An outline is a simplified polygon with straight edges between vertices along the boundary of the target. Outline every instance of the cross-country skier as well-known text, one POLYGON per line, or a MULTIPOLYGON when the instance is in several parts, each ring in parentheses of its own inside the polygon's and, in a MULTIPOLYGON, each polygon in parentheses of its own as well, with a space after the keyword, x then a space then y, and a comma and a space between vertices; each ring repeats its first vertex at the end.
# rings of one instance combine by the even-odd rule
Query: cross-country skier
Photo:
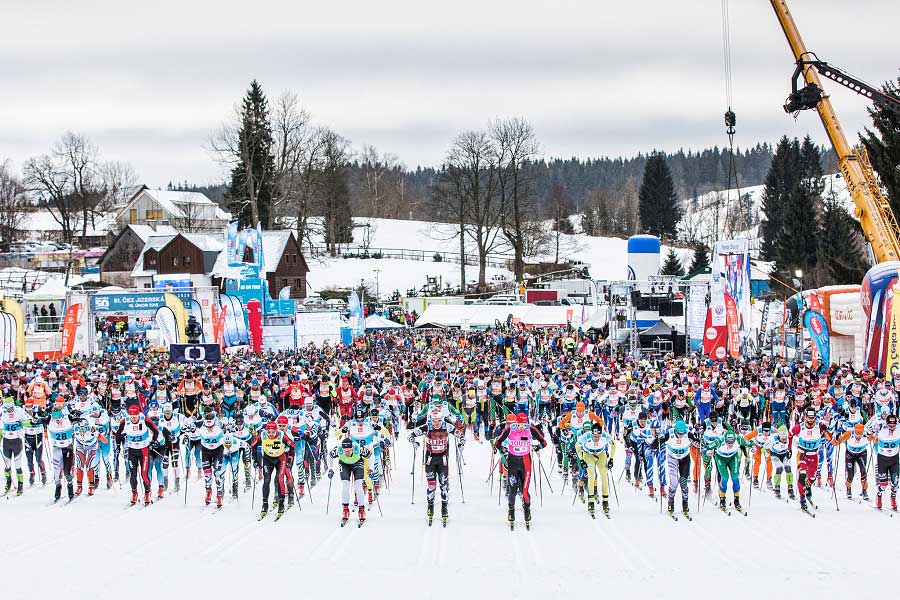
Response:
POLYGON ((341 441, 338 447, 333 448, 328 455, 328 476, 330 480, 333 476, 334 472, 331 466, 331 459, 338 459, 340 467, 340 476, 342 483, 342 510, 341 527, 345 525, 349 518, 350 489, 352 478, 358 510, 358 522, 360 527, 366 520, 365 501, 365 494, 363 489, 364 469, 364 460, 372 454, 369 448, 346 436, 341 441))
POLYGON ((507 489, 508 501, 508 520, 511 528, 515 526, 515 499, 520 492, 522 496, 523 511, 526 527, 530 527, 531 517, 531 500, 529 488, 533 470, 532 449, 539 451, 545 447, 547 443, 539 429, 529 423, 527 413, 518 413, 515 425, 510 424, 504 429, 494 442, 494 448, 500 448, 504 441, 510 439, 506 447, 507 455, 508 485, 507 489), (538 447, 531 447, 536 440, 538 447))
POLYGON ((602 424, 592 423, 590 432, 583 433, 578 439, 575 446, 579 457, 586 465, 587 476, 588 501, 587 506, 589 514, 594 517, 595 503, 597 495, 597 483, 598 477, 601 485, 602 499, 602 509, 605 515, 609 513, 608 490, 609 492, 608 470, 612 468, 616 445, 611 433, 605 432, 602 424))
POLYGON ((427 482, 426 492, 427 508, 427 517, 430 525, 434 512, 434 502, 437 488, 440 487, 441 497, 441 512, 442 520, 446 523, 448 516, 449 488, 449 437, 451 433, 456 436, 458 447, 463 447, 465 443, 464 430, 461 421, 456 421, 449 415, 445 415, 439 404, 430 409, 426 423, 412 430, 409 435, 408 440, 418 449, 419 443, 416 438, 424 436, 425 448, 425 470, 427 482))

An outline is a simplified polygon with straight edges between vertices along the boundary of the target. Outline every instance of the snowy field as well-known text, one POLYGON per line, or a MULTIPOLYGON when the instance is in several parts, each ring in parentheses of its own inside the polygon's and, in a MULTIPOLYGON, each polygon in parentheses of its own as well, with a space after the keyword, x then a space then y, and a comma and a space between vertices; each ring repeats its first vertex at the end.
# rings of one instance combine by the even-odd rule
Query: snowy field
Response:
MULTIPOLYGON (((514 533, 506 525, 505 496, 498 508, 497 483, 485 483, 491 459, 487 447, 470 440, 465 453, 464 504, 455 468, 451 468, 451 498, 449 527, 426 526, 424 489, 417 470, 414 506, 410 502, 412 448, 403 435, 393 489, 382 493, 383 519, 373 505, 367 523, 359 530, 353 517, 346 528, 340 529, 340 481, 335 477, 330 514, 324 514, 328 479, 312 490, 312 504, 307 497, 275 524, 273 515, 258 523, 259 488, 254 511, 249 492, 215 514, 203 506, 203 487, 191 479, 186 506, 183 494, 170 496, 146 508, 128 506, 129 488, 98 491, 94 498, 82 496, 69 505, 49 506, 53 486, 27 488, 23 497, 0 501, 2 598, 99 598, 158 599, 165 596, 213 599, 272 597, 435 598, 559 598, 576 594, 594 598, 704 598, 709 593, 722 598, 872 598, 878 590, 893 589, 897 555, 894 544, 900 520, 840 497, 839 513, 829 490, 815 489, 814 498, 820 509, 815 520, 801 513, 796 504, 779 501, 767 490, 742 494, 750 516, 726 516, 708 503, 698 508, 692 495, 693 521, 673 521, 660 513, 659 503, 618 481, 619 507, 613 498, 611 519, 590 519, 580 501, 573 506, 571 489, 560 495, 560 478, 551 467, 551 448, 541 452, 551 480, 543 482, 543 507, 535 479, 532 530, 526 532, 520 521, 514 533)), ((617 479, 625 462, 622 451, 613 470, 617 479)))

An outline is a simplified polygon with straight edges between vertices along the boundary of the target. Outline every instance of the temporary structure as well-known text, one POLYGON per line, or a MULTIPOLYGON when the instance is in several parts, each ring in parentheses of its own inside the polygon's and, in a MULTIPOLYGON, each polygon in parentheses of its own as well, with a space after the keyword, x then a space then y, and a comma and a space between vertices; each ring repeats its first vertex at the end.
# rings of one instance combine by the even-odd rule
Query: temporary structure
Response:
POLYGON ((365 319, 365 326, 366 330, 378 330, 401 329, 405 327, 401 324, 397 323, 377 314, 373 314, 365 319))

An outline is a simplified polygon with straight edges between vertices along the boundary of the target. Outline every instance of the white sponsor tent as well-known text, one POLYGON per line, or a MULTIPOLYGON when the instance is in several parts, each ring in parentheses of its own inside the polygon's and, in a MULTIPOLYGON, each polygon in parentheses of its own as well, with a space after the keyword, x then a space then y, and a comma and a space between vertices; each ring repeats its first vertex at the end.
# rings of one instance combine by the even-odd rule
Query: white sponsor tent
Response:
POLYGON ((404 329, 403 325, 390 320, 378 314, 373 314, 365 319, 365 326, 366 330, 404 329))
POLYGON ((541 327, 566 325, 571 317, 574 326, 579 325, 580 311, 564 306, 540 306, 528 304, 516 305, 437 305, 431 304, 415 322, 415 327, 458 327, 485 328, 494 326, 497 322, 505 323, 510 316, 524 325, 541 327))

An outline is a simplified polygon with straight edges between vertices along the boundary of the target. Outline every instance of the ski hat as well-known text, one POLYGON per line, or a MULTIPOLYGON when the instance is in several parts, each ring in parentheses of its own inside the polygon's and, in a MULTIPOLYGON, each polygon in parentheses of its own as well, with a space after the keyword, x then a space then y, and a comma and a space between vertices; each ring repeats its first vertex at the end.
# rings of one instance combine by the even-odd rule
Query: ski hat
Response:
POLYGON ((736 436, 734 432, 733 431, 729 431, 725 433, 724 439, 726 443, 734 443, 736 440, 736 436))
POLYGON ((679 418, 674 425, 674 429, 675 433, 680 435, 687 433, 687 427, 684 421, 679 418))
POLYGON ((787 429, 785 425, 783 424, 778 427, 777 432, 779 434, 787 434, 787 429))
POLYGON ((288 424, 288 420, 287 416, 283 415, 281 415, 277 417, 276 421, 276 425, 279 426, 287 426, 288 424))
POLYGON ((857 435, 863 435, 865 432, 865 428, 863 424, 862 423, 858 423, 854 426, 853 433, 857 435))
POLYGON ((581 412, 585 411, 585 404, 582 402, 577 402, 575 406, 575 410, 577 411, 581 411, 581 412))
POLYGON ((6 410, 14 409, 15 407, 14 401, 12 397, 7 397, 3 399, 3 408, 6 410))
POLYGON ((135 404, 131 404, 128 408, 126 413, 130 416, 134 416, 140 414, 140 410, 139 406, 135 404))
POLYGON ((344 437, 341 443, 341 448, 344 449, 352 449, 353 447, 353 442, 351 438, 349 437, 344 437))
POLYGON ((506 422, 509 424, 513 424, 517 422, 517 418, 515 414, 511 412, 507 414, 506 418, 506 422))
POLYGON ((897 416, 893 414, 887 416, 886 421, 889 424, 896 424, 898 420, 897 416))
POLYGON ((62 419, 63 417, 63 412, 60 410, 56 410, 52 411, 51 415, 53 419, 62 419))
POLYGON ((528 418, 527 414, 523 413, 519 413, 517 417, 516 418, 517 423, 520 424, 528 424, 528 418))
POLYGON ((265 429, 267 433, 277 433, 277 426, 275 422, 274 421, 270 421, 266 423, 265 429))
POLYGON ((597 433, 602 432, 602 427, 601 423, 593 422, 591 428, 591 432, 593 433, 597 433))

